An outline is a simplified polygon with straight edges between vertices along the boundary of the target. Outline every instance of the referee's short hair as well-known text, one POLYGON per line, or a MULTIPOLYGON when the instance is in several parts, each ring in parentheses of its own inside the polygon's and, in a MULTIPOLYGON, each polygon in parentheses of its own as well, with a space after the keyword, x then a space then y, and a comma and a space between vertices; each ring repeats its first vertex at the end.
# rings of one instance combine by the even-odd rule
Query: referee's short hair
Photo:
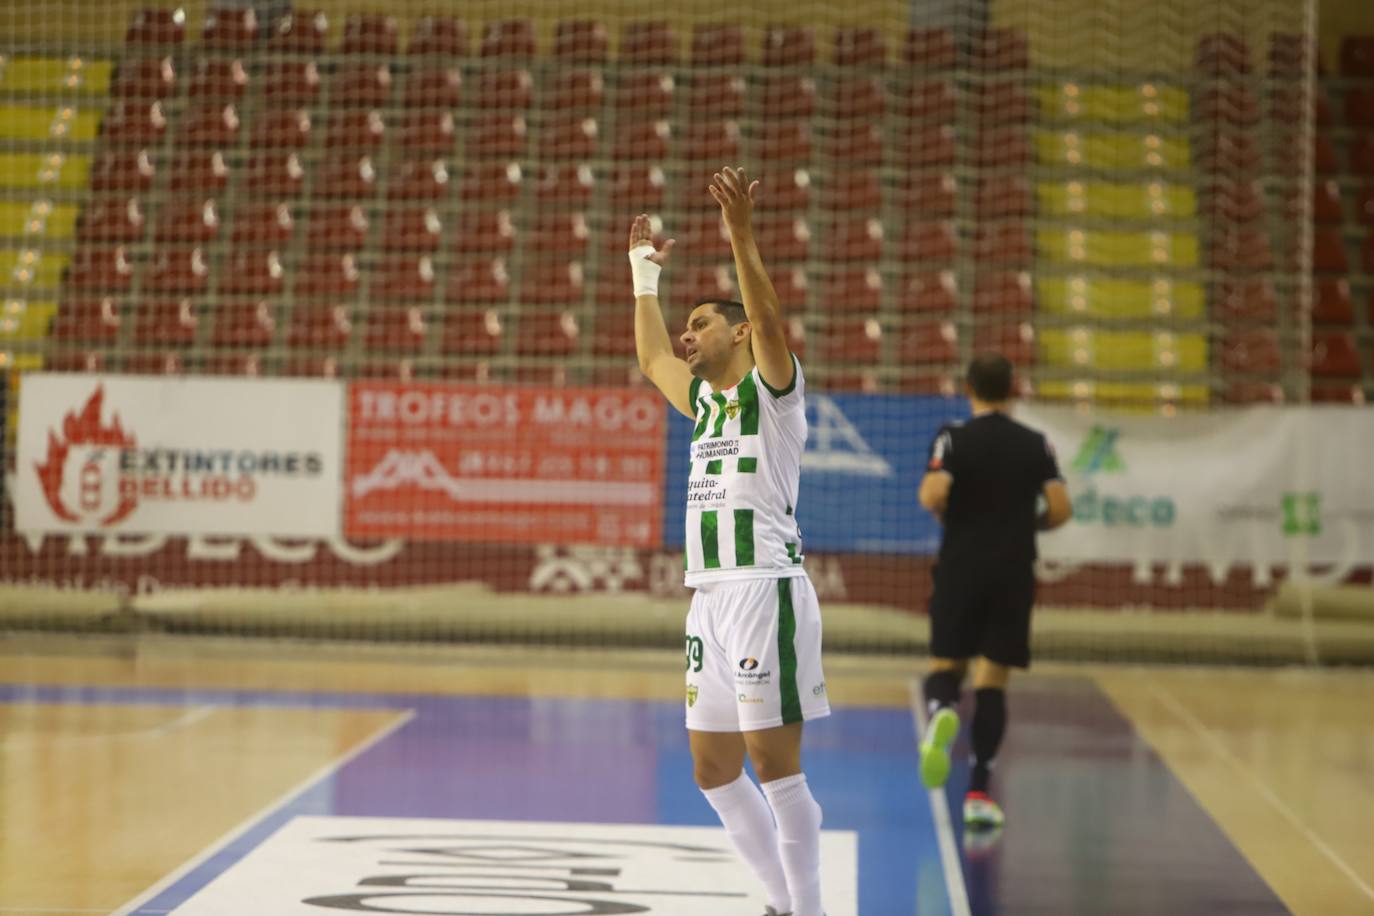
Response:
POLYGON ((1000 353, 985 352, 976 355, 970 363, 966 375, 967 382, 974 396, 982 401, 991 403, 1005 401, 1010 398, 1012 390, 1012 366, 1009 360, 1000 353))

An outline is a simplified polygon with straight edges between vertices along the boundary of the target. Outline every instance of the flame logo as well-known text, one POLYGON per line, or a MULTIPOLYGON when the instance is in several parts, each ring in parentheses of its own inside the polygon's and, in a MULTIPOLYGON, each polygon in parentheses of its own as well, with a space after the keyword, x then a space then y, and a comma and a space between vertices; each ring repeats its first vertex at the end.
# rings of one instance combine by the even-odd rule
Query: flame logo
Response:
MULTIPOLYGON (((135 436, 124 431, 117 415, 112 416, 111 425, 102 425, 101 420, 104 393, 103 386, 98 386, 79 412, 69 412, 63 419, 61 437, 50 428, 47 458, 44 463, 34 463, 47 502, 57 516, 66 521, 76 523, 82 521, 81 517, 66 505, 61 496, 69 451, 72 446, 114 446, 122 448, 136 448, 135 436)), ((121 492, 118 503, 113 511, 99 522, 104 526, 112 525, 127 517, 137 506, 135 494, 121 492)))

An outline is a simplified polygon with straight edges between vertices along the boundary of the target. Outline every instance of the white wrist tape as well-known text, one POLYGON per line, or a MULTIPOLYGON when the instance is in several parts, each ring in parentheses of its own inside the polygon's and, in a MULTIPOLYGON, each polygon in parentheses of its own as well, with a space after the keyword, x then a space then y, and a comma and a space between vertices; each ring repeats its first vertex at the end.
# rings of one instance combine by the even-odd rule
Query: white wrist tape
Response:
POLYGON ((632 270, 635 296, 658 295, 658 283, 662 266, 647 259, 657 251, 652 244, 646 243, 629 250, 629 257, 632 270))

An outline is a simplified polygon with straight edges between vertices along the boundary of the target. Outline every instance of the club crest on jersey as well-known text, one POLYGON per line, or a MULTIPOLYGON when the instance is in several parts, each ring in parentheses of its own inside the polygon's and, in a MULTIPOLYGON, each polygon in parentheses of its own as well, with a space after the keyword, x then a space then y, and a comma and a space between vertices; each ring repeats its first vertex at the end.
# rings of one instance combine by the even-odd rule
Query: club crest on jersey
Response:
POLYGON ((737 398, 736 400, 727 402, 725 406, 725 413, 728 419, 733 420, 737 418, 741 410, 740 402, 737 398))
POLYGON ((699 689, 697 685, 692 684, 687 686, 686 690, 687 704, 690 708, 694 706, 699 696, 699 689))

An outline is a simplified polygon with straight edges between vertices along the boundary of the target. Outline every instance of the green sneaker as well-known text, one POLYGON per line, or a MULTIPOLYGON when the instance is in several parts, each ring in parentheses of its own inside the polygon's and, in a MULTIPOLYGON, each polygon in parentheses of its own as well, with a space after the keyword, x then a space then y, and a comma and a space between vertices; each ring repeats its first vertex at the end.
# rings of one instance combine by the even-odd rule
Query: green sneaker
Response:
POLYGON ((927 725, 920 749, 920 763, 921 777, 925 786, 930 789, 938 788, 944 785, 949 775, 951 763, 948 749, 957 736, 960 724, 958 714, 952 708, 943 707, 934 714, 927 725))
POLYGON ((964 804, 964 818, 966 826, 973 830, 995 830, 1002 827, 1004 823, 1004 815, 1002 809, 990 796, 983 792, 969 792, 966 796, 964 804))

